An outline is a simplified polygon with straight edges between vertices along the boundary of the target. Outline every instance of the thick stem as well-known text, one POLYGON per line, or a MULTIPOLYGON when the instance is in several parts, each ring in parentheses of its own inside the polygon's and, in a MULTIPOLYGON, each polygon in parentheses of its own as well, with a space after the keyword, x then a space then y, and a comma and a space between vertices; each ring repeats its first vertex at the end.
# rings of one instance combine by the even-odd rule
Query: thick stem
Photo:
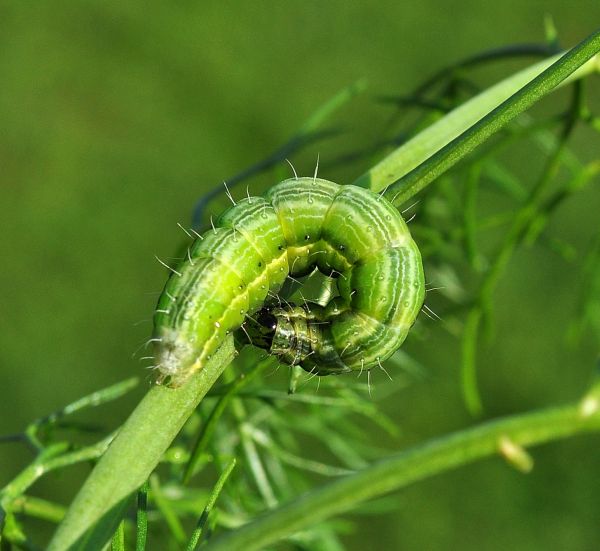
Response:
POLYGON ((59 551, 81 549, 89 550, 102 549, 116 528, 126 506, 137 490, 147 479, 171 443, 193 411, 233 358, 234 354, 233 341, 230 337, 202 370, 192 376, 184 385, 175 389, 157 385, 153 386, 132 413, 88 478, 76 497, 48 547, 48 551, 59 551), (91 533, 87 531, 98 524, 98 528, 91 533))
POLYGON ((600 430, 600 388, 596 389, 580 402, 569 406, 513 416, 490 422, 437 439, 378 462, 363 470, 315 490, 290 503, 268 513, 257 520, 239 529, 215 539, 205 547, 205 551, 229 551, 237 548, 246 551, 259 550, 285 537, 324 521, 332 516, 351 510, 364 501, 387 493, 423 479, 501 452, 505 442, 510 442, 513 449, 561 439, 578 433, 600 430))

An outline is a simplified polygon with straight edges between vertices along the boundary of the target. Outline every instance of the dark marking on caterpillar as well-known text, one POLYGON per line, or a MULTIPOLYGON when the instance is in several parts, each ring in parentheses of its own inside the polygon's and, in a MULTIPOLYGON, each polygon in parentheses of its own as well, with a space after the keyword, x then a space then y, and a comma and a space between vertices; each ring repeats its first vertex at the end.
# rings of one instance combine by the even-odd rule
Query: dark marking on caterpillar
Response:
POLYGON ((282 362, 301 366, 310 373, 322 375, 364 370, 378 366, 402 345, 423 304, 425 288, 421 255, 400 213, 383 197, 362 187, 344 186, 313 177, 286 180, 274 186, 262 197, 246 197, 224 212, 208 231, 194 241, 186 257, 171 273, 155 310, 153 339, 157 366, 162 378, 175 386, 182 384, 191 374, 201 369, 231 332, 239 330, 243 339, 278 356, 282 362), (320 272, 336 279, 339 294, 324 306, 306 301, 301 306, 273 300, 286 279, 308 275, 316 267, 320 272))

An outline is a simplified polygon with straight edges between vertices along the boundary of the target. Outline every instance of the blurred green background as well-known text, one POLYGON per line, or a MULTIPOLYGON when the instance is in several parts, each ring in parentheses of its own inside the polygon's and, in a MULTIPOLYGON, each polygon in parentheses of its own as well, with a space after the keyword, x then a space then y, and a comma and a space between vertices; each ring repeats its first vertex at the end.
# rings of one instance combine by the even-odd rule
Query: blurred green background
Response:
MULTIPOLYGON (((502 1, 490 3, 465 0, 451 3, 430 0, 418 2, 74 2, 1 2, 0 7, 0 260, 0 383, 0 434, 17 432, 28 422, 94 390, 134 374, 146 374, 132 354, 151 332, 150 317, 166 274, 153 256, 174 257, 182 236, 175 222, 189 223, 192 207, 201 195, 283 143, 314 110, 337 91, 360 78, 368 80, 368 93, 343 110, 346 129, 368 128, 371 121, 385 121, 383 108, 372 101, 375 94, 407 92, 428 74, 480 50, 511 43, 543 41, 543 15, 552 14, 565 47, 575 44, 599 25, 600 5, 597 1, 502 1)), ((358 518, 357 531, 344 539, 349 549, 597 549, 600 541, 600 440, 596 435, 536 449, 536 469, 525 477, 495 458, 396 493, 397 511, 358 518)), ((577 349, 565 345, 566 320, 575 308, 579 271, 548 251, 536 248, 519 252, 497 293, 497 340, 480 352, 482 388, 490 416, 576 399, 587 386, 598 351, 594 336, 588 334, 577 349)), ((410 342, 407 349, 427 367, 429 377, 410 386, 399 402, 385 405, 403 430, 397 449, 472 423, 460 401, 457 372, 459 343, 431 321, 427 342, 410 342)), ((562 207, 551 228, 583 250, 598 223, 599 195, 593 188, 562 207)), ((0 486, 12 478, 31 455, 16 443, 0 447, 0 486)), ((318 150, 322 160, 361 140, 356 132, 342 144, 324 144, 293 160, 300 173, 311 173, 318 150)), ((64 503, 72 496, 74 479, 66 472, 43 481, 39 490, 64 503)), ((131 410, 137 398, 131 395, 103 414, 107 425, 115 425, 131 410)), ((320 174, 340 182, 353 180, 368 164, 320 174)), ((492 66, 485 74, 491 84, 524 62, 492 66)), ((577 144, 584 159, 599 154, 597 141, 580 138, 577 144)), ((274 182, 261 178, 251 181, 250 190, 257 194, 274 182)), ((226 204, 215 202, 215 215, 226 204)))

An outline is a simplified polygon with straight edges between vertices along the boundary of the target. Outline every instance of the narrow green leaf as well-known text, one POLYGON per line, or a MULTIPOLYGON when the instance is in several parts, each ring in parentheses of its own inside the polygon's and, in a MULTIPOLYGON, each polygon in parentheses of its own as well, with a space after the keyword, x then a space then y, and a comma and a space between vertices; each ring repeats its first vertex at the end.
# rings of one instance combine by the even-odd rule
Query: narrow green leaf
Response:
POLYGON ((125 551, 125 532, 124 521, 121 521, 112 539, 111 544, 111 551, 125 551))
POLYGON ((140 488, 138 492, 137 499, 136 522, 136 542, 135 551, 145 551, 146 547, 148 525, 147 527, 147 503, 149 484, 147 480, 140 488))
POLYGON ((236 460, 234 457, 227 465, 218 479, 213 489, 205 507, 192 534, 187 546, 187 551, 194 551, 197 547, 200 541, 201 536, 210 514, 229 476, 233 470, 236 464, 236 460))

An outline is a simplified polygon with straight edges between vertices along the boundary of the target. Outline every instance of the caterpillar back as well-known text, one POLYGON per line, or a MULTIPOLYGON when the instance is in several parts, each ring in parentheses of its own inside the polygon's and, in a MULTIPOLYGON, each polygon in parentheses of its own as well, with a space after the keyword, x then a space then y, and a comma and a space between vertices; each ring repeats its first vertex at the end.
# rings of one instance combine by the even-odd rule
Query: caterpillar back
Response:
POLYGON ((155 358, 162 377, 178 385, 204 366, 228 334, 243 327, 246 340, 277 355, 285 364, 298 365, 313 373, 328 374, 367 369, 380 364, 401 346, 423 303, 425 286, 420 253, 398 211, 384 198, 368 190, 354 186, 342 186, 323 179, 300 178, 286 180, 272 187, 264 197, 248 197, 223 213, 213 228, 195 240, 187 257, 171 275, 160 298, 154 319, 155 358), (339 295, 324 306, 308 302, 302 305, 280 305, 272 300, 288 276, 303 276, 316 268, 328 276, 336 278, 339 295))

